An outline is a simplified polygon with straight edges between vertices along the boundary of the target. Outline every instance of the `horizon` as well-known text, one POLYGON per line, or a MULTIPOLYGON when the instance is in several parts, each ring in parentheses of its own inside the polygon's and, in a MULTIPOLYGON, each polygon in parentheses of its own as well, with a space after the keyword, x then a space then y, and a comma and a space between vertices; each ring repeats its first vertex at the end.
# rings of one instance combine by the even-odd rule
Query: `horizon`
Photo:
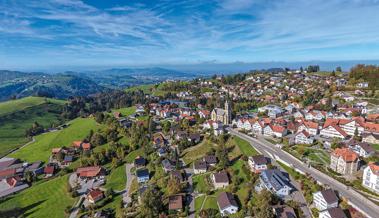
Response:
MULTIPOLYGON (((36 1, 5 1, 0 2, 0 65, 1 69, 32 71, 38 70, 49 71, 80 69, 156 67, 173 66, 179 68, 193 68, 213 65, 256 65, 270 63, 276 67, 277 63, 293 65, 300 63, 334 62, 360 62, 379 63, 379 31, 376 27, 379 23, 379 1, 369 0, 359 0, 355 1, 335 0, 324 2, 320 0, 307 1, 303 0, 295 1, 288 0, 267 2, 260 0, 218 0, 202 2, 194 1, 114 1, 110 2, 96 1, 51 0, 41 4, 36 1)), ((230 69, 246 69, 235 66, 230 69)), ((221 71, 215 67, 214 71, 221 71)))

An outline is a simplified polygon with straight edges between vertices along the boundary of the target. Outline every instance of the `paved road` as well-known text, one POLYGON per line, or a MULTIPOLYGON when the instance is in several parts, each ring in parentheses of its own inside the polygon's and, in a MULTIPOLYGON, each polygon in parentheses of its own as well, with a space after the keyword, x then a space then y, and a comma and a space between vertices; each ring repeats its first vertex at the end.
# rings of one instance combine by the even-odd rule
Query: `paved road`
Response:
POLYGON ((189 218, 195 218, 195 201, 196 195, 194 193, 192 177, 193 173, 193 169, 191 168, 186 168, 185 170, 184 168, 187 177, 188 179, 189 186, 187 190, 187 191, 190 195, 189 212, 189 218))
POLYGON ((126 205, 131 202, 132 199, 130 198, 129 194, 130 187, 132 183, 134 176, 131 172, 131 168, 135 165, 131 164, 126 164, 125 167, 127 180, 126 185, 125 191, 126 189, 126 191, 123 196, 123 201, 125 205, 126 205))
POLYGON ((348 199, 351 204, 352 204, 367 216, 373 218, 378 217, 379 210, 379 206, 378 206, 354 190, 336 180, 321 172, 313 168, 309 168, 306 164, 302 162, 278 148, 269 142, 263 139, 255 139, 230 128, 229 132, 234 135, 236 135, 248 141, 254 147, 259 151, 265 154, 269 153, 268 154, 275 159, 280 159, 288 163, 292 164, 293 168, 295 168, 303 172, 310 174, 315 180, 327 185, 333 189, 337 190, 339 193, 341 195, 348 199))

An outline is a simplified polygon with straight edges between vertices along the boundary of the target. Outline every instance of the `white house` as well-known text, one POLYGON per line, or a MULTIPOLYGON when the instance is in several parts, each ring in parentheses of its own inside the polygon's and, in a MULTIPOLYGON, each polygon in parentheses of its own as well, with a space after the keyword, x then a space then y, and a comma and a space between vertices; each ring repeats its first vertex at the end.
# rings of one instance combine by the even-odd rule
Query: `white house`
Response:
POLYGON ((298 132, 295 136, 295 143, 298 144, 313 144, 314 140, 313 136, 312 136, 307 132, 304 130, 300 132, 298 132))
POLYGON ((264 126, 263 133, 264 131, 264 135, 269 136, 273 136, 281 138, 282 137, 286 135, 287 133, 286 127, 285 129, 284 127, 277 125, 269 125, 265 127, 264 126))
POLYGON ((347 144, 352 151, 353 151, 361 157, 366 158, 367 158, 375 154, 375 150, 370 144, 363 142, 357 142, 354 140, 350 140, 347 144))
POLYGON ((217 198, 217 204, 219 208, 220 214, 223 216, 227 216, 234 213, 238 212, 238 205, 233 195, 234 194, 232 194, 228 192, 221 192, 217 198))
POLYGON ((319 211, 323 211, 327 209, 332 208, 338 207, 338 202, 339 200, 335 192, 331 189, 326 189, 328 190, 319 191, 315 193, 313 193, 313 203, 315 206, 319 211))
POLYGON ((325 127, 320 131, 320 135, 321 137, 330 138, 339 138, 344 139, 348 136, 346 132, 342 130, 339 126, 334 125, 330 125, 325 127))
POLYGON ((358 135, 361 135, 364 130, 364 126, 361 123, 354 120, 341 119, 343 120, 339 120, 339 125, 343 131, 344 130, 348 135, 353 136, 354 136, 356 130, 358 131, 358 135))
POLYGON ((280 170, 276 169, 269 169, 261 172, 260 177, 260 184, 254 188, 258 191, 259 191, 263 189, 267 189, 268 190, 274 194, 280 197, 285 197, 289 195, 291 193, 292 189, 290 184, 289 183, 289 178, 284 175, 280 170))
POLYGON ((318 135, 319 127, 318 123, 313 122, 309 121, 304 121, 306 122, 302 122, 298 127, 298 130, 296 131, 300 132, 304 130, 309 133, 309 134, 314 136, 318 135))
POLYGON ((252 127, 253 131, 253 132, 261 134, 263 133, 264 125, 264 123, 260 121, 257 120, 257 122, 256 120, 252 127))
POLYGON ((251 170, 252 171, 256 173, 260 173, 262 171, 267 169, 267 166, 268 162, 267 158, 262 155, 256 155, 248 158, 248 163, 251 170))
POLYGON ((227 187, 229 184, 229 178, 227 172, 223 171, 219 172, 217 172, 212 174, 211 178, 214 186, 216 189, 221 188, 227 187))
POLYGON ((369 163, 367 167, 364 170, 363 174, 362 185, 368 189, 373 191, 377 193, 379 193, 379 164, 375 163, 369 163))

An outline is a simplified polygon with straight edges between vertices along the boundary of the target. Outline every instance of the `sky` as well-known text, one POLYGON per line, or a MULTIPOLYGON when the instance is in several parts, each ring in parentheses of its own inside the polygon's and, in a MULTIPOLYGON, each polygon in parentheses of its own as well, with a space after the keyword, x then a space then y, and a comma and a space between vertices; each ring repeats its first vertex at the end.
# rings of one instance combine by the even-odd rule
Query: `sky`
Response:
POLYGON ((141 1, 127 0, 94 0, 90 1, 64 0, 0 0, 0 69, 50 69, 66 67, 128 66, 182 65, 217 63, 246 63, 279 61, 292 62, 318 60, 328 61, 351 60, 379 60, 379 0, 184 0, 141 1))

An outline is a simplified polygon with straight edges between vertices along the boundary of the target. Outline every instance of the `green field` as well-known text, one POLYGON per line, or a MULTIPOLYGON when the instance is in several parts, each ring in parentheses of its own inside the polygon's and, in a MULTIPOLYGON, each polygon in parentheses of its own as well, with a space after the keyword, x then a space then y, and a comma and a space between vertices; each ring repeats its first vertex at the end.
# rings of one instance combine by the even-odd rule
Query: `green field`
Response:
POLYGON ((194 161, 204 156, 207 152, 211 150, 212 147, 216 148, 214 147, 218 146, 216 145, 211 142, 207 140, 202 140, 204 141, 197 145, 196 146, 190 147, 186 149, 182 152, 182 158, 183 158, 186 165, 190 164, 194 161))
POLYGON ((247 156, 251 156, 259 154, 250 144, 250 143, 236 136, 233 137, 235 143, 239 148, 242 153, 247 156))
POLYGON ((119 112, 123 115, 121 116, 128 116, 134 113, 135 113, 136 109, 136 107, 134 106, 130 107, 129 107, 117 109, 112 110, 112 112, 119 112))
POLYGON ((46 128, 62 123, 63 121, 60 116, 63 107, 62 105, 62 101, 56 100, 33 97, 29 97, 27 98, 0 103, 0 152, 0 157, 6 154, 10 151, 24 144, 30 140, 25 137, 25 131, 31 127, 34 122, 37 122, 46 128))
POLYGON ((90 118, 78 118, 68 123, 68 127, 62 130, 48 133, 37 136, 35 142, 17 151, 10 156, 31 162, 39 160, 47 161, 51 153, 51 149, 55 147, 70 146, 74 140, 81 140, 85 138, 89 133, 91 129, 95 131, 100 128, 100 125, 96 123, 94 119, 90 118))
POLYGON ((146 85, 142 85, 130 87, 131 88, 126 89, 126 92, 137 91, 137 90, 141 90, 146 94, 150 94, 152 93, 151 90, 154 86, 154 84, 148 84, 146 85))
POLYGON ((53 99, 38 97, 27 97, 25 98, 3 102, 0 103, 0 116, 1 116, 23 110, 30 107, 46 103, 63 104, 65 103, 65 101, 53 99))
POLYGON ((212 189, 209 184, 208 185, 207 178, 211 175, 207 174, 202 174, 204 175, 197 175, 193 176, 193 180, 194 190, 198 192, 199 193, 203 193, 207 192, 207 191, 212 189))
POLYGON ((139 149, 135 150, 129 153, 126 157, 126 162, 129 163, 133 163, 136 157, 139 156, 143 156, 144 154, 143 149, 139 149))
POLYGON ((126 181, 127 177, 126 179, 125 165, 123 164, 114 169, 112 169, 110 174, 107 178, 105 188, 109 189, 112 188, 113 190, 120 191, 124 189, 125 189, 126 181))
POLYGON ((71 198, 67 192, 66 187, 68 176, 63 176, 33 186, 1 202, 0 203, 0 210, 3 211, 7 210, 8 211, 16 208, 20 209, 25 217, 38 218, 45 217, 58 218, 65 217, 64 211, 67 206, 71 206, 75 203, 75 199, 71 198))
POLYGON ((197 214, 200 212, 202 204, 203 204, 203 200, 204 201, 206 196, 204 195, 200 196, 195 198, 195 210, 197 214))

